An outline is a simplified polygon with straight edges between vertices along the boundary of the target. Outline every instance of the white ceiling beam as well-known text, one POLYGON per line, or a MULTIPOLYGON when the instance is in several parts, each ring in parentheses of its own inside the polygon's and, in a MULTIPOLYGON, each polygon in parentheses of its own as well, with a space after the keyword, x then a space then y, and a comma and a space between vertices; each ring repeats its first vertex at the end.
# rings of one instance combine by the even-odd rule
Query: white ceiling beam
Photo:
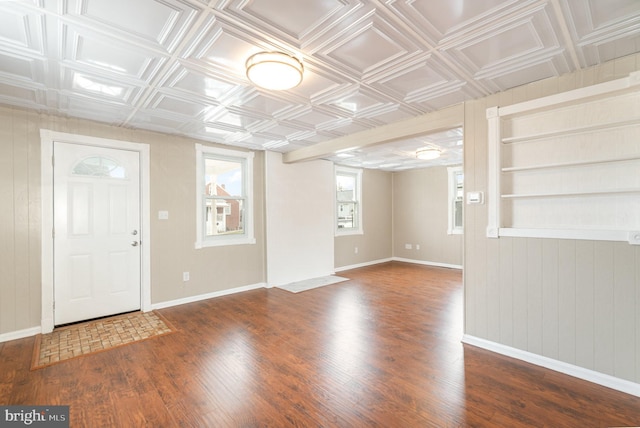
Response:
POLYGON ((459 104, 419 116, 341 137, 292 151, 284 154, 282 159, 286 163, 292 163, 311 160, 329 156, 339 153, 401 140, 435 133, 463 126, 464 118, 464 104, 459 104))

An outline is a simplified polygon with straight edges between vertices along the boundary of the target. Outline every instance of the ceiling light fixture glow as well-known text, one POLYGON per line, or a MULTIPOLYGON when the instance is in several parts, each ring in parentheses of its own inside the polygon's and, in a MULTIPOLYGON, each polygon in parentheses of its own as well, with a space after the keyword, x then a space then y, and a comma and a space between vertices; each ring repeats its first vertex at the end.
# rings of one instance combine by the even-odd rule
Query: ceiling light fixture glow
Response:
POLYGON ((248 58, 246 62, 246 75, 251 82, 260 87, 271 90, 284 90, 292 88, 298 85, 302 82, 304 67, 300 60, 287 54, 280 52, 259 52, 248 58))
POLYGON ((426 147, 424 148, 418 149, 416 152, 416 158, 423 160, 431 160, 439 158, 441 154, 441 151, 435 148, 431 147, 426 147))

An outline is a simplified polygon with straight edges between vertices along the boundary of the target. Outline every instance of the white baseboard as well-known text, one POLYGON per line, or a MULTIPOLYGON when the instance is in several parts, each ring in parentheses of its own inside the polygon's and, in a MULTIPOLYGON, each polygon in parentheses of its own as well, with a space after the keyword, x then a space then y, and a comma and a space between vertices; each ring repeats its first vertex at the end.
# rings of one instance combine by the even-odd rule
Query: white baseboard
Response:
POLYGON ((34 336, 41 333, 41 327, 34 327, 26 329, 0 334, 0 343, 32 336, 34 336))
POLYGON ((373 261, 367 262, 351 265, 339 267, 335 268, 335 272, 339 272, 352 269, 369 266, 373 265, 387 262, 392 261, 392 258, 388 258, 386 259, 375 260, 373 261))
POLYGON ((258 283, 255 284, 228 289, 220 291, 182 298, 180 299, 152 304, 151 307, 152 310, 165 308, 199 301, 223 296, 263 288, 267 288, 267 283, 258 283))
POLYGON ((464 335, 462 341, 463 343, 474 346, 552 370, 594 383, 603 386, 629 394, 640 397, 640 384, 577 366, 557 360, 490 341, 470 335, 464 335))
POLYGON ((404 262, 424 265, 438 267, 457 269, 461 270, 464 267, 461 265, 457 265, 444 263, 425 261, 421 260, 409 259, 397 257, 393 257, 392 260, 395 261, 399 261, 404 262))

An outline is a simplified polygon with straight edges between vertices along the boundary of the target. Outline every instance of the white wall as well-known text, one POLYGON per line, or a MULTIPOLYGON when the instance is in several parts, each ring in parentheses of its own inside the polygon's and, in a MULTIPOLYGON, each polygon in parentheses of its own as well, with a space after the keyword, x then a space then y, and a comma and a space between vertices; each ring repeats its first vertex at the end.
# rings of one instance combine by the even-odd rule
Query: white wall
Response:
POLYGON ((311 161, 294 164, 284 164, 280 153, 266 152, 266 216, 267 244, 267 282, 269 286, 277 286, 301 280, 332 274, 334 270, 334 242, 333 219, 334 205, 333 196, 334 168, 331 162, 320 160, 311 161))

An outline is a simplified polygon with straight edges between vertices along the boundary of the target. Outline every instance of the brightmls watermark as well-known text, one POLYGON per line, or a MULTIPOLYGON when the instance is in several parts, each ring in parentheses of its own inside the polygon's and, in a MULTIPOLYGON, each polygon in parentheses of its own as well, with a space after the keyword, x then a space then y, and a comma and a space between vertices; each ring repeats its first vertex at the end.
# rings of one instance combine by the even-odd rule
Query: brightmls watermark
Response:
POLYGON ((69 406, 0 406, 0 428, 24 427, 55 428, 69 428, 69 406))

